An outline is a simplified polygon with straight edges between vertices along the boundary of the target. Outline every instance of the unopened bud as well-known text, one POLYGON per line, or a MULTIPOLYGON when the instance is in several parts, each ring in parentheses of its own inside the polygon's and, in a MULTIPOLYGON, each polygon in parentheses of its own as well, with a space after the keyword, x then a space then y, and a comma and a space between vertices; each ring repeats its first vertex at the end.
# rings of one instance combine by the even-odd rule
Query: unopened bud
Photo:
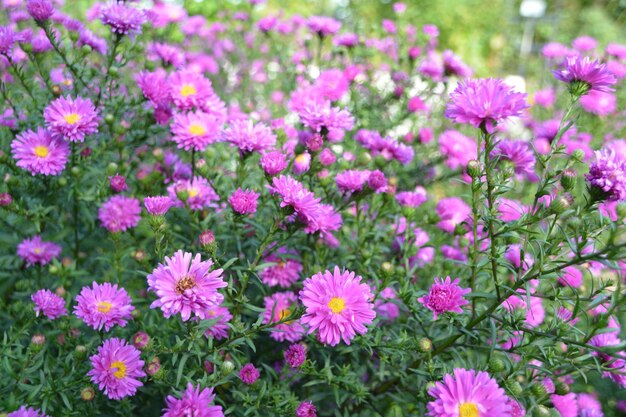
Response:
POLYGON ((90 387, 85 387, 81 392, 80 396, 83 401, 88 401, 86 402, 92 401, 95 397, 95 393, 94 389, 90 387))
POLYGON ((561 380, 557 380, 555 384, 555 393, 558 395, 567 395, 570 391, 570 386, 565 382, 561 380))
POLYGON ((428 352, 432 350, 432 341, 428 338, 421 338, 418 343, 419 349, 422 352, 428 352))
POLYGON ((567 169, 562 172, 561 177, 561 184, 564 190, 566 191, 570 191, 575 187, 576 183, 576 179, 577 175, 575 171, 571 169, 567 169))
POLYGON ((532 416, 535 417, 550 417, 551 414, 549 409, 546 407, 542 405, 537 405, 533 411, 532 416))
POLYGON ((466 170, 468 175, 472 178, 479 178, 481 173, 480 172, 480 165, 479 161, 475 160, 471 160, 467 163, 466 170))
POLYGON ((585 158, 585 154, 583 150, 579 149, 576 149, 571 155, 573 159, 574 159, 579 162, 584 162, 585 158))
POLYGON ((501 359, 493 357, 489 362, 489 370, 492 372, 500 372, 504 370, 505 369, 505 365, 503 361, 501 359))
POLYGON ((221 370, 224 375, 228 375, 229 374, 234 370, 235 366, 233 362, 229 360, 225 360, 222 364, 221 366, 221 370))

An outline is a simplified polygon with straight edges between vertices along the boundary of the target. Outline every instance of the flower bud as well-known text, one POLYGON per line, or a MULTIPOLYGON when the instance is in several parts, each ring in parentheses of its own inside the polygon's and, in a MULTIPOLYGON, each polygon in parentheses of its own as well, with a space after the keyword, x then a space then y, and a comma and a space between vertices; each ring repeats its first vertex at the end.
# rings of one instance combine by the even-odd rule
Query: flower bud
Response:
POLYGON ((558 395, 567 395, 570 391, 570 386, 565 382, 561 380, 557 380, 555 384, 555 393, 558 395))
POLYGON ((95 397, 95 392, 93 388, 91 387, 86 387, 81 391, 80 396, 82 400, 87 402, 92 401, 95 397))
POLYGON ((150 337, 149 336, 146 332, 140 331, 133 335, 132 340, 133 346, 140 350, 142 350, 148 345, 150 341, 150 337))
POLYGON ((215 371, 215 367, 214 363, 208 360, 205 360, 204 363, 204 368, 206 372, 210 374, 214 372, 215 371))
POLYGON ((510 393, 515 397, 522 395, 523 391, 521 384, 517 381, 513 379, 510 379, 506 381, 506 385, 510 393))
POLYGON ((381 268, 382 272, 384 275, 389 277, 393 275, 394 271, 394 265, 391 263, 386 261, 381 264, 381 268))
POLYGON ((585 158, 585 154, 583 150, 579 149, 576 149, 571 155, 573 159, 574 159, 579 162, 584 162, 585 158))
POLYGON ((539 382, 531 385, 531 390, 532 394, 538 398, 542 398, 547 395, 546 387, 543 383, 539 382))
POLYGON ((505 364, 500 358, 494 357, 489 361, 489 370, 492 372, 500 372, 504 370, 505 368, 505 364))
POLYGON ((51 86, 51 90, 53 94, 55 97, 59 97, 60 96, 62 92, 62 88, 57 84, 55 84, 51 86))
POLYGON ((159 358, 155 356, 148 364, 146 368, 146 373, 151 376, 155 376, 161 369, 160 362, 159 358))
POLYGON ((121 175, 117 174, 113 175, 115 176, 109 176, 110 187, 113 192, 118 193, 127 190, 128 188, 125 177, 121 175))
POLYGON ((81 359, 85 357, 87 352, 87 350, 86 346, 82 345, 77 345, 75 348, 74 354, 77 359, 81 359))
POLYGON ((549 409, 546 407, 542 405, 537 405, 533 411, 532 416, 535 417, 550 417, 551 414, 549 409))
POLYGON ((419 340, 418 345, 420 351, 425 353, 431 351, 432 349, 432 341, 428 338, 424 337, 419 340))
POLYGON ((42 350, 46 341, 46 339, 44 335, 40 333, 37 333, 32 336, 31 340, 30 349, 35 353, 36 353, 42 350))
POLYGON ((6 193, 0 193, 0 206, 7 206, 11 204, 13 200, 12 196, 8 193, 4 192, 6 193))
POLYGON ((82 45, 81 50, 82 53, 86 55, 92 52, 92 50, 91 46, 84 44, 86 45, 82 45))
POLYGON ((481 173, 480 174, 481 169, 479 161, 475 160, 471 160, 467 163, 466 170, 467 174, 472 178, 479 178, 481 173))
POLYGON ((557 214, 561 214, 567 210, 571 208, 571 207, 574 202, 573 197, 568 193, 565 194, 554 199, 551 203, 549 207, 550 211, 557 214))
POLYGON ((576 183, 576 179, 577 175, 575 171, 571 169, 567 169, 562 172, 561 177, 561 184, 564 190, 569 192, 570 191, 575 187, 576 183))
POLYGON ((114 162, 110 162, 112 163, 109 163, 106 169, 107 176, 108 175, 115 175, 118 171, 118 165, 114 162))
POLYGON ((225 360, 222 364, 221 366, 221 370, 224 375, 226 375, 230 374, 234 370, 235 366, 233 362, 229 360, 225 360))

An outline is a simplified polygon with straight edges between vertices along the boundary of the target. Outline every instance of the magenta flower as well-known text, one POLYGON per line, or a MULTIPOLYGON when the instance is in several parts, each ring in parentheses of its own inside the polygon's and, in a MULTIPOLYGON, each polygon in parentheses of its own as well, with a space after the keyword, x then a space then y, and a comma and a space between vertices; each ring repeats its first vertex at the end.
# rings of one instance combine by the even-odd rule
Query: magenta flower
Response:
POLYGON ((121 175, 117 174, 109 177, 109 181, 111 190, 114 192, 118 193, 124 191, 128 189, 128 187, 126 183, 126 178, 121 175))
POLYGON ((42 22, 50 18, 54 14, 55 10, 51 0, 26 0, 26 7, 28 12, 34 20, 38 22, 42 22))
POLYGON ((604 149, 595 152, 596 158, 596 162, 591 164, 589 173, 585 175, 591 189, 598 191, 607 201, 622 201, 626 200, 626 162, 612 149, 604 149))
POLYGON ((400 205, 407 207, 417 208, 429 199, 426 190, 422 187, 418 186, 415 191, 408 191, 400 192, 396 194, 396 199, 400 205))
POLYGON ((156 293, 158 299, 151 304, 151 308, 161 308, 166 318, 180 313, 183 321, 189 320, 192 313, 201 320, 210 318, 208 311, 213 307, 222 303, 224 297, 217 290, 227 286, 222 277, 223 269, 210 270, 213 265, 213 260, 201 261, 201 254, 196 254, 192 261, 192 254, 179 250, 170 258, 165 256, 165 264, 159 264, 147 278, 150 290, 156 293))
POLYGON ((452 374, 446 374, 442 381, 436 382, 434 387, 430 388, 428 392, 435 399, 427 404, 428 411, 427 415, 431 417, 473 417, 486 416, 511 417, 511 408, 504 391, 487 372, 455 368, 452 374))
POLYGON ((68 315, 65 306, 65 300, 47 289, 40 289, 31 295, 31 299, 35 305, 34 310, 38 318, 41 312, 45 316, 51 320, 54 320, 62 316, 68 315))
POLYGON ((341 99, 343 95, 349 91, 350 84, 343 71, 338 69, 328 69, 320 73, 319 77, 315 80, 314 87, 322 97, 328 100, 335 101, 341 99))
POLYGON ((12 28, 8 26, 0 26, 0 55, 5 55, 10 56, 13 48, 15 44, 18 40, 18 36, 12 28))
POLYGON ((285 360, 291 368, 297 368, 303 365, 306 360, 307 349, 304 345, 300 344, 291 344, 288 348, 284 353, 285 360))
POLYGON ((523 141, 501 140, 495 147, 490 156, 493 159, 497 158, 501 162, 508 161, 513 167, 515 174, 531 179, 536 179, 535 168, 535 164, 536 160, 535 155, 528 142, 523 141))
POLYGON ((168 193, 175 206, 183 207, 185 202, 191 210, 201 210, 206 207, 217 207, 215 202, 219 200, 219 196, 217 194, 205 178, 197 176, 190 180, 179 180, 174 184, 167 188, 168 193))
POLYGON ((123 3, 112 2, 103 6, 100 10, 100 18, 102 23, 110 27, 113 32, 121 36, 126 35, 132 36, 141 33, 142 26, 145 22, 146 18, 142 11, 123 3))
POLYGON ((444 131, 439 138, 440 151, 446 159, 445 163, 448 168, 455 170, 460 169, 464 169, 469 161, 477 159, 477 145, 474 139, 464 135, 456 130, 450 129, 444 131))
POLYGON ((243 190, 239 187, 234 193, 229 196, 228 201, 232 208, 234 212, 243 215, 250 214, 254 214, 257 209, 257 201, 260 195, 252 190, 243 190))
POLYGON ((11 142, 12 153, 17 166, 32 173, 33 176, 37 174, 48 175, 58 175, 63 171, 67 162, 70 151, 68 144, 51 136, 49 132, 40 127, 35 131, 29 130, 16 136, 16 139, 11 142))
POLYGON ((213 337, 218 340, 224 339, 228 337, 228 332, 231 328, 227 325, 233 317, 228 308, 221 306, 211 306, 207 311, 207 320, 217 320, 210 328, 205 331, 205 336, 209 337, 213 337))
POLYGON ((342 25, 340 21, 326 16, 312 16, 306 21, 307 25, 310 30, 318 35, 318 36, 323 37, 337 33, 340 29, 342 25))
POLYGON ((616 84, 616 80, 612 73, 608 70, 606 65, 599 62, 588 57, 571 56, 566 58, 562 66, 558 69, 553 71, 555 78, 567 84, 571 94, 579 96, 583 95, 592 90, 604 92, 611 92, 615 90, 610 86, 616 84))
POLYGON ((181 110, 190 110, 193 108, 202 109, 206 103, 214 94, 210 80, 197 73, 189 71, 178 71, 173 73, 169 76, 167 81, 169 85, 169 94, 170 98, 176 107, 181 110))
POLYGON ((240 378, 245 384, 250 385, 257 381, 260 376, 260 372, 252 363, 248 363, 242 367, 239 373, 240 378))
POLYGON ((180 399, 168 394, 166 400, 166 407, 163 411, 162 417, 223 417, 224 415, 221 406, 211 405, 214 401, 215 395, 212 388, 207 388, 201 389, 200 385, 195 387, 189 382, 186 389, 182 394, 180 399))
POLYGON ((303 401, 298 407, 296 410, 296 417, 315 417, 317 416, 316 411, 317 411, 315 406, 309 401, 303 401))
POLYGON ((429 293, 417 299, 424 306, 433 312, 433 319, 437 319, 438 315, 449 312, 463 313, 461 307, 470 303, 462 297, 472 290, 468 288, 462 288, 457 284, 461 281, 457 278, 452 282, 449 276, 444 280, 436 277, 435 282, 430 288, 429 293))
POLYGON ((341 272, 339 268, 335 267, 334 272, 326 271, 322 273, 318 273, 305 280, 303 289, 300 293, 300 299, 306 308, 306 312, 302 318, 302 323, 310 326, 308 332, 310 334, 317 330, 319 340, 323 343, 333 346, 337 345, 342 338, 348 346, 357 333, 362 334, 367 332, 366 325, 371 324, 376 316, 372 301, 373 297, 369 285, 361 282, 362 278, 347 270, 341 272))
MULTIPOLYGON (((268 297, 264 297, 265 309, 263 313, 263 324, 278 322, 290 316, 297 306, 297 297, 292 291, 275 293, 268 297)), ((272 328, 270 335, 274 340, 281 342, 286 340, 290 342, 296 342, 304 338, 305 330, 298 320, 278 324, 272 328)))
POLYGON ((167 72, 161 68, 157 68, 154 72, 142 71, 135 76, 135 79, 145 98, 149 100, 153 106, 167 105, 170 98, 170 92, 167 72))
POLYGON ((290 252, 285 248, 280 248, 277 252, 269 255, 263 259, 263 263, 275 263, 275 265, 269 266, 261 271, 260 276, 262 282, 271 287, 276 286, 280 286, 284 288, 288 288, 298 280, 303 268, 302 262, 292 258, 278 256, 282 254, 289 254, 290 252))
POLYGON ((32 407, 28 407, 28 408, 24 405, 22 405, 19 409, 10 413, 8 413, 7 417, 49 417, 49 416, 45 414, 38 409, 36 409, 32 407))
POLYGON ((287 168, 288 164, 286 157, 282 152, 276 151, 270 151, 263 154, 260 160, 260 164, 262 168, 267 175, 273 176, 278 174, 283 171, 287 168))
POLYGON ((187 113, 179 113, 174 115, 171 127, 172 139, 177 145, 179 149, 189 150, 204 151, 208 145, 216 142, 220 140, 219 132, 223 124, 215 116, 199 111, 187 113))
POLYGON ((565 395, 558 395, 554 394, 550 396, 551 401, 561 417, 575 417, 579 416, 578 404, 576 400, 576 393, 570 393, 565 395))
POLYGON ((102 224, 108 231, 113 233, 118 232, 123 232, 134 227, 139 223, 141 210, 139 200, 133 198, 117 195, 108 199, 100 208, 98 212, 98 217, 102 224))
POLYGON ((172 200, 167 196, 156 196, 152 197, 144 197, 144 205, 147 211, 151 215, 158 216, 162 216, 166 214, 169 210, 173 204, 172 200))
POLYGON ((363 187, 367 182, 369 178, 371 172, 368 170, 346 170, 346 171, 336 174, 336 183, 339 190, 343 193, 350 193, 362 191, 363 187))
POLYGON ((337 130, 351 130, 354 126, 354 118, 347 110, 332 106, 329 100, 324 101, 314 100, 305 104, 298 112, 302 123, 312 129, 313 131, 321 133, 325 131, 332 133, 337 130))
POLYGON ((17 255, 26 261, 27 266, 31 266, 35 264, 44 265, 50 263, 52 259, 58 257, 62 250, 61 246, 51 242, 46 242, 41 239, 40 235, 35 235, 30 239, 26 239, 19 244, 17 248, 17 255))
POLYGON ((78 97, 75 100, 69 97, 61 97, 51 102, 44 111, 44 118, 48 129, 53 137, 57 139, 63 139, 72 142, 83 142, 87 136, 98 132, 98 124, 99 120, 97 111, 91 100, 78 97))
POLYGON ((76 298, 77 304, 74 310, 74 314, 81 319, 87 325, 98 331, 104 328, 107 332, 115 325, 125 327, 128 320, 131 319, 131 314, 134 309, 131 303, 133 301, 124 288, 118 288, 117 284, 113 284, 106 282, 100 285, 94 281, 91 288, 87 286, 83 287, 80 293, 76 298))
POLYGON ((469 217, 471 213, 471 209, 460 197, 450 197, 440 200, 436 207, 436 211, 440 218, 440 222, 436 225, 441 229, 449 233, 453 233, 456 226, 466 221, 469 217))
POLYGON ((90 357, 92 368, 87 375, 91 377, 91 381, 99 387, 110 399, 119 400, 125 397, 135 395, 137 388, 144 384, 137 379, 146 376, 142 368, 145 362, 140 359, 140 351, 131 345, 128 345, 126 341, 118 338, 112 338, 104 341, 102 345, 98 347, 98 353, 90 357))
POLYGON ((236 120, 231 122, 229 126, 223 133, 224 140, 239 148, 241 153, 245 154, 257 151, 257 152, 273 148, 276 142, 276 137, 270 128, 266 125, 262 123, 255 124, 250 120, 236 120))
POLYGON ((493 134, 495 125, 509 118, 522 115, 523 110, 528 107, 525 93, 517 93, 500 79, 487 79, 467 79, 459 83, 454 92, 450 94, 450 100, 445 111, 445 116, 457 123, 469 124, 477 128, 485 128, 488 133, 493 134))

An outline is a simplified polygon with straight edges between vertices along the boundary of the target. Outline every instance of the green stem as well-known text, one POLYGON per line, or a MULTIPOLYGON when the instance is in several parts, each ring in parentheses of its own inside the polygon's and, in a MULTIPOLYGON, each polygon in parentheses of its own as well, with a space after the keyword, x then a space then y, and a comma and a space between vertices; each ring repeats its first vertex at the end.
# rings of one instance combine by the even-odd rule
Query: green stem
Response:
POLYGON ((494 168, 490 156, 494 146, 493 142, 494 136, 488 133, 484 127, 482 129, 483 138, 485 143, 484 162, 486 175, 488 208, 489 212, 487 218, 487 224, 490 241, 490 259, 492 276, 498 300, 501 298, 500 290, 500 286, 497 274, 497 258, 496 237, 494 231, 494 214, 496 210, 496 202, 494 194, 495 185, 494 183, 493 172, 494 168))
POLYGON ((41 26, 53 48, 61 58, 66 66, 70 71, 75 80, 78 80, 86 89, 87 84, 78 72, 75 66, 70 62, 65 53, 61 48, 54 34, 51 29, 50 25, 46 23, 41 26))

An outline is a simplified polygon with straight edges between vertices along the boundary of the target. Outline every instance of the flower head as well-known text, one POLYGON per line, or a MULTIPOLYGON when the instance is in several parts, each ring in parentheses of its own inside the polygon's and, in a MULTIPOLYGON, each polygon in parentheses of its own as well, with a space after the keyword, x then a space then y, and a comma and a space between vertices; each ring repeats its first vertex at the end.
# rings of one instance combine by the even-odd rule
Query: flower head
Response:
POLYGON ((98 112, 90 99, 84 99, 80 97, 73 99, 69 97, 61 97, 51 102, 44 111, 44 118, 48 129, 53 137, 57 139, 63 139, 72 142, 83 142, 86 136, 93 134, 98 132, 98 112))
POLYGON ((243 215, 250 214, 254 214, 257 209, 257 201, 260 195, 260 194, 252 190, 243 190, 239 187, 234 193, 229 196, 228 201, 232 208, 234 212, 243 215))
POLYGON ((255 124, 250 120, 236 120, 231 122, 228 128, 223 133, 224 140, 239 148, 243 154, 270 149, 276 144, 276 137, 270 128, 266 125, 262 123, 255 124))
POLYGON ((189 320, 192 314, 201 319, 210 319, 209 310, 223 301, 223 296, 217 290, 227 286, 222 277, 223 269, 210 270, 213 265, 213 260, 202 261, 199 253, 192 258, 192 254, 179 250, 171 257, 165 257, 165 264, 160 264, 147 278, 150 290, 156 293, 158 299, 151 304, 151 308, 160 308, 166 318, 180 313, 183 321, 189 320))
POLYGON ((606 65, 587 57, 575 56, 567 57, 561 67, 553 72, 556 79, 563 82, 567 83, 571 94, 577 96, 581 96, 592 90, 604 92, 610 92, 614 91, 611 86, 616 83, 616 79, 608 69, 606 65))
POLYGON ((261 280, 268 286, 280 286, 284 288, 290 287, 293 284, 299 279, 299 274, 303 271, 303 266, 301 262, 292 258, 282 257, 279 255, 290 253, 284 248, 280 248, 277 252, 269 255, 263 259, 263 263, 274 263, 276 264, 267 267, 261 271, 260 276, 261 280))
POLYGON ((498 158, 501 163, 507 161, 513 166, 514 172, 518 175, 522 175, 531 178, 536 178, 535 167, 536 158, 528 142, 522 141, 503 140, 498 143, 491 154, 491 158, 498 158))
POLYGON ((317 411, 315 406, 309 401, 303 401, 298 407, 296 410, 296 417, 315 417, 317 416, 316 411, 317 411))
POLYGON ((100 9, 100 18, 102 23, 110 27, 113 32, 119 35, 132 35, 141 33, 142 26, 147 19, 142 11, 123 3, 112 2, 105 5, 100 9))
POLYGON ((7 26, 0 26, 0 55, 10 55, 14 45, 18 40, 18 36, 11 27, 7 26))
POLYGON ((493 133, 495 125, 511 117, 520 116, 523 110, 528 107, 525 93, 517 93, 501 79, 487 79, 467 79, 459 83, 454 92, 450 94, 450 99, 445 112, 446 117, 458 123, 469 124, 477 128, 484 127, 489 133, 493 133))
POLYGON ((175 206, 183 207, 183 202, 186 203, 191 210, 201 210, 206 207, 217 207, 215 201, 219 200, 219 196, 204 177, 197 176, 190 180, 179 180, 167 189, 170 198, 174 203, 175 206))
POLYGON ((370 175, 370 170, 347 170, 337 174, 336 179, 337 186, 340 191, 344 193, 349 193, 362 191, 363 187, 367 182, 370 175))
POLYGON ((307 21, 307 25, 310 30, 318 35, 318 36, 323 37, 337 33, 340 29, 342 25, 340 21, 326 16, 311 16, 307 21))
POLYGON ((63 249, 58 245, 52 242, 44 242, 39 235, 35 235, 30 239, 26 239, 19 244, 17 248, 17 254, 26 261, 28 267, 35 264, 44 265, 48 264, 52 259, 58 257, 63 249))
POLYGON ((68 144, 58 139, 54 139, 47 130, 39 127, 36 132, 29 130, 18 135, 11 143, 12 154, 16 161, 17 166, 32 173, 33 177, 35 174, 50 175, 58 175, 63 171, 67 162, 70 151, 68 144))
POLYGON ((55 10, 51 0, 26 0, 26 7, 28 12, 34 20, 38 22, 42 22, 50 18, 54 14, 55 10))
POLYGON ((38 409, 36 409, 32 407, 28 407, 28 408, 24 405, 22 405, 19 409, 14 411, 10 413, 8 413, 7 417, 49 417, 49 416, 45 414, 38 409))
POLYGON ((428 411, 427 415, 431 417, 479 417, 486 416, 511 417, 511 408, 504 391, 487 372, 455 368, 452 374, 446 374, 442 381, 436 382, 434 387, 430 388, 428 392, 435 399, 427 404, 428 411))
POLYGON ((224 416, 221 406, 211 405, 214 401, 215 395, 212 388, 207 388, 201 389, 200 385, 195 387, 189 382, 186 389, 182 394, 181 398, 177 398, 171 395, 167 396, 166 401, 166 407, 162 417, 222 417, 224 416))
POLYGON ((143 383, 137 379, 146 375, 142 369, 144 362, 140 358, 140 351, 131 345, 128 345, 126 341, 118 338, 112 338, 104 341, 102 345, 98 347, 98 353, 90 357, 92 368, 87 375, 91 377, 91 381, 95 384, 111 399, 118 400, 128 396, 133 396, 143 383))
POLYGON ((301 320, 303 324, 309 324, 309 334, 317 330, 319 341, 334 346, 338 344, 342 338, 348 346, 357 333, 362 334, 367 332, 366 325, 371 324, 376 316, 372 301, 373 297, 369 285, 361 282, 362 278, 347 270, 342 272, 336 266, 334 272, 326 271, 322 273, 318 273, 305 280, 303 289, 300 293, 300 299, 307 310, 301 320))
POLYGON ((108 231, 113 233, 118 232, 122 232, 134 227, 139 223, 141 210, 139 200, 121 195, 116 195, 108 199, 100 208, 98 212, 98 217, 102 224, 108 231))
POLYGON ((464 289, 457 284, 461 281, 457 278, 452 282, 449 276, 444 280, 436 277, 435 282, 430 288, 429 293, 417 300, 434 313, 432 318, 437 319, 438 315, 449 312, 463 313, 461 307, 469 303, 463 296, 472 290, 468 288, 464 289))
POLYGON ((100 285, 94 281, 91 288, 87 286, 83 287, 80 293, 76 298, 77 304, 74 310, 74 314, 78 317, 82 319, 84 323, 96 330, 100 330, 103 328, 108 332, 114 325, 118 325, 123 328, 131 317, 131 313, 135 308, 131 305, 132 300, 124 288, 118 288, 117 284, 113 284, 106 282, 100 285))
POLYGON ((291 344, 288 348, 284 353, 285 360, 291 368, 297 368, 303 365, 306 360, 306 356, 307 350, 305 346, 301 344, 291 344))
MULTIPOLYGON (((281 321, 290 316, 297 306, 297 297, 292 291, 275 293, 268 297, 264 297, 265 309, 263 316, 263 324, 273 323, 281 321)), ((296 342, 303 338, 305 331, 299 320, 284 322, 273 327, 270 334, 273 339, 280 342, 286 340, 292 342, 296 342)))
POLYGON ((283 171, 287 168, 288 164, 286 157, 282 152, 276 151, 270 151, 263 154, 260 160, 260 164, 266 174, 272 176, 276 175, 283 171))
POLYGON ((248 363, 242 367, 239 373, 240 378, 245 384, 250 385, 257 381, 260 376, 260 372, 252 363, 248 363))
POLYGON ((40 289, 31 295, 31 299, 35 305, 34 310, 38 318, 41 313, 51 320, 67 315, 67 312, 65 306, 65 300, 47 289, 40 289))
POLYGON ((592 190, 596 190, 600 193, 609 201, 621 201, 626 200, 626 161, 620 158, 613 149, 609 150, 605 149, 600 151, 595 152, 596 158, 596 162, 590 165, 589 173, 585 176, 592 190))
POLYGON ((228 308, 221 306, 216 305, 211 307, 207 310, 207 320, 216 320, 216 322, 209 328, 205 331, 205 336, 209 337, 209 336, 213 337, 218 340, 228 337, 228 332, 231 328, 227 325, 233 317, 228 308))
POLYGON ((162 216, 166 214, 169 210, 173 204, 172 200, 167 196, 156 196, 152 197, 145 197, 143 201, 146 209, 149 214, 157 216, 162 216))
POLYGON ((170 98, 176 107, 181 110, 190 110, 193 108, 202 109, 214 94, 210 80, 195 72, 186 70, 173 72, 167 79, 169 87, 169 94, 170 98))
POLYGON ((178 149, 204 151, 208 145, 217 142, 220 138, 219 134, 222 124, 220 120, 213 115, 199 111, 187 113, 178 113, 174 115, 171 127, 171 131, 173 135, 172 140, 177 143, 178 149))

